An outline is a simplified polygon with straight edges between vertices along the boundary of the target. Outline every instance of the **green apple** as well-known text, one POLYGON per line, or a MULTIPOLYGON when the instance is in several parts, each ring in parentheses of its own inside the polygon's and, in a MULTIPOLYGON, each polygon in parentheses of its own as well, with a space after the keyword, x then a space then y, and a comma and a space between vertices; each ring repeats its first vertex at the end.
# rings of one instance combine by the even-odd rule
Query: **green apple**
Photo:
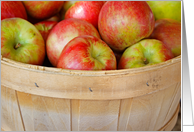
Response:
POLYGON ((163 42, 160 41, 155 39, 145 39, 133 45, 125 50, 121 57, 119 62, 118 69, 124 69, 141 67, 149 65, 151 65, 155 64, 160 63, 173 58, 174 57, 170 49, 169 49, 164 46, 163 42))
POLYGON ((36 27, 28 21, 21 18, 8 18, 1 21, 1 53, 2 57, 8 58, 13 60, 25 63, 37 65, 42 65, 43 62, 45 57, 45 43, 40 33, 36 27))
POLYGON ((173 19, 179 21, 181 21, 181 1, 147 1, 147 2, 150 7, 151 8, 156 20, 164 18, 168 18, 173 19))

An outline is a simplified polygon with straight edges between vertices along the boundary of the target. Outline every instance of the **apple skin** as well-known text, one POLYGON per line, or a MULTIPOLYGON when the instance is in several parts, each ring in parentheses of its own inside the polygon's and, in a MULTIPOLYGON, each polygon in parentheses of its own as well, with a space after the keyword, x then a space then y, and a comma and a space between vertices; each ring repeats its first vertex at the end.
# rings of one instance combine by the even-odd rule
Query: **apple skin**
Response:
POLYGON ((98 23, 98 28, 101 36, 104 41, 113 49, 118 51, 122 51, 128 47, 143 39, 147 37, 151 34, 154 29, 154 26, 155 22, 153 14, 148 4, 144 1, 107 1, 103 6, 101 9, 99 16, 98 23))
POLYGON ((54 26, 54 27, 50 32, 46 42, 46 49, 49 60, 54 67, 57 65, 57 62, 60 55, 63 49, 68 42, 72 39, 78 36, 83 35, 91 35, 100 38, 100 36, 96 28, 91 24, 86 21, 74 18, 70 18, 61 21, 54 26))
POLYGON ((5 19, 6 18, 10 18, 17 17, 22 18, 26 20, 27 20, 27 14, 24 6, 22 2, 20 1, 1 1, 1 20, 5 19))
POLYGON ((60 14, 61 18, 60 16, 61 20, 64 20, 65 18, 65 14, 68 9, 75 3, 78 1, 64 1, 63 7, 62 8, 60 12, 60 14))
POLYGON ((42 21, 33 25, 38 29, 42 36, 45 42, 45 44, 48 36, 48 35, 53 27, 59 22, 53 21, 42 21))
POLYGON ((161 19, 157 20, 155 24, 155 28, 153 32, 149 38, 156 39, 157 39, 163 42, 167 48, 168 47, 171 50, 175 57, 181 55, 181 22, 171 19, 161 19))
POLYGON ((147 1, 148 4, 152 10, 153 13, 155 17, 155 20, 166 18, 173 19, 178 21, 181 22, 181 1, 147 1))
POLYGON ((26 9, 28 15, 32 17, 32 18, 41 19, 47 19, 58 13, 61 9, 63 5, 64 1, 23 1, 23 3, 26 9))
POLYGON ((87 35, 82 35, 84 36, 79 36, 71 40, 64 48, 60 56, 57 66, 57 68, 69 69, 80 70, 115 70, 116 68, 116 60, 115 56, 113 52, 110 48, 105 42, 100 39, 96 37, 87 35))
POLYGON ((125 69, 141 67, 149 65, 152 65, 166 61, 173 58, 174 57, 171 51, 167 48, 165 46, 161 41, 154 39, 145 39, 135 44, 130 47, 127 48, 122 55, 119 62, 118 69, 125 69))
POLYGON ((27 20, 20 18, 8 18, 1 21, 1 53, 2 57, 8 58, 13 60, 29 64, 40 65, 42 65, 43 62, 45 57, 45 44, 43 39, 41 35, 34 25, 27 21, 27 20))
POLYGON ((85 20, 92 24, 97 30, 98 28, 98 17, 101 9, 104 4, 104 1, 79 1, 77 2, 70 7, 65 14, 65 19, 70 18, 75 18, 85 20))

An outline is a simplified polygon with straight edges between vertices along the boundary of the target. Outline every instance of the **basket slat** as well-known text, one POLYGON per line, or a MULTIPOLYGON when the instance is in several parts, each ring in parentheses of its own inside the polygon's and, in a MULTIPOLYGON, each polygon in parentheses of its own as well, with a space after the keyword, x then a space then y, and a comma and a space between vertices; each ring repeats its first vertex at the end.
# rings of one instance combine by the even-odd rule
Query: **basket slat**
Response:
POLYGON ((12 89, 5 87, 1 85, 1 127, 8 131, 24 131, 23 123, 22 122, 22 118, 20 114, 20 110, 18 106, 19 106, 17 99, 16 91, 12 89))
POLYGON ((69 131, 71 130, 70 125, 71 120, 70 117, 70 100, 68 99, 51 98, 38 96, 20 92, 18 92, 18 96, 19 102, 21 109, 22 116, 24 121, 25 129, 28 131, 45 131, 49 130, 56 131, 60 131, 64 130, 65 131, 69 131))
POLYGON ((73 99, 72 101, 73 105, 72 109, 74 109, 72 113, 72 126, 73 126, 72 130, 85 131, 115 131, 117 130, 118 118, 118 117, 120 102, 119 100, 101 101, 80 100, 76 100, 76 103, 73 99))

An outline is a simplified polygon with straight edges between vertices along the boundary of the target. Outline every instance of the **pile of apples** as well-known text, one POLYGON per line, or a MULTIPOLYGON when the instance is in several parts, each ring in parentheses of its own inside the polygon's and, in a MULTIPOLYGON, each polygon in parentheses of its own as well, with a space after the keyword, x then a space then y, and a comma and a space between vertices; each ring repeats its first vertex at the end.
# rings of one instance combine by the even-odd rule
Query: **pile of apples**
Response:
POLYGON ((181 1, 1 1, 1 56, 7 58, 17 61, 28 64, 56 67, 66 69, 89 70, 110 70, 134 68, 157 64, 181 55, 181 1))

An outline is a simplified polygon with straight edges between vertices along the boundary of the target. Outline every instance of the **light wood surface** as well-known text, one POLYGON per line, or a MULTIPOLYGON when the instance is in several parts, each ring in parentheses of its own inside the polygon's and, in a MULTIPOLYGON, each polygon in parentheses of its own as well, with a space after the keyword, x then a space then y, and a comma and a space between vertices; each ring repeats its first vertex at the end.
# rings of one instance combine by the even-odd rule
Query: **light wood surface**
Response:
POLYGON ((5 58, 1 58, 1 118, 2 125, 1 126, 2 130, 31 131, 117 131, 146 131, 167 130, 171 129, 176 118, 175 114, 181 98, 181 56, 180 56, 166 62, 152 66, 124 70, 102 71, 88 71, 68 70, 23 64, 5 58), (172 119, 172 125, 166 125, 171 121, 172 119))

